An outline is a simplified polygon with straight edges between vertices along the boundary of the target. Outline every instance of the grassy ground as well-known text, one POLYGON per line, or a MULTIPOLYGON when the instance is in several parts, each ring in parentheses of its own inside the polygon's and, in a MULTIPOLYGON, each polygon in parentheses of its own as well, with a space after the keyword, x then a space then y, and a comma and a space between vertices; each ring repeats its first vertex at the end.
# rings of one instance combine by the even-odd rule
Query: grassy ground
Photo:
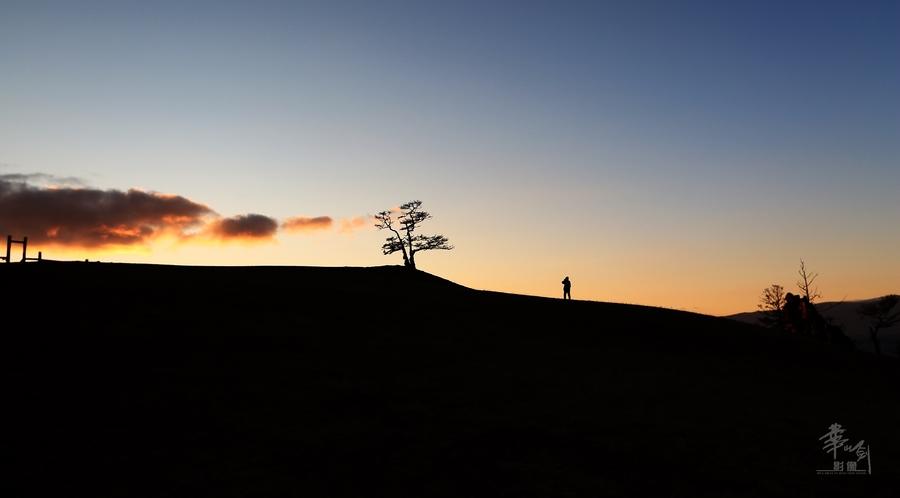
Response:
POLYGON ((424 273, 411 273, 398 268, 218 268, 47 262, 27 265, 0 265, 0 278, 5 290, 3 326, 6 428, 10 496, 70 495, 109 496, 718 496, 895 496, 900 486, 900 370, 896 361, 877 362, 869 355, 842 351, 727 320, 658 308, 538 298, 470 290, 424 273), (872 476, 817 476, 815 470, 832 466, 818 439, 834 421, 843 424, 852 440, 865 439, 872 447, 872 476))

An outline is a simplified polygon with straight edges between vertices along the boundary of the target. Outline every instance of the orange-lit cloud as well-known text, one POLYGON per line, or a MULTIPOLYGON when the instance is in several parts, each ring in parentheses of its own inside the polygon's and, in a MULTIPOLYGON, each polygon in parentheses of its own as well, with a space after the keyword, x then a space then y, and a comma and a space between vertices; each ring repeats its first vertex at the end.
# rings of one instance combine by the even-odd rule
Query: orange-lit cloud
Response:
POLYGON ((328 216, 306 217, 298 216, 286 219, 281 225, 282 229, 288 232, 300 232, 322 230, 330 228, 333 224, 333 219, 328 216))
POLYGON ((260 241, 272 239, 276 233, 278 228, 278 224, 276 220, 263 214, 249 214, 219 219, 211 222, 204 231, 212 237, 226 240, 231 239, 253 240, 260 241))
POLYGON ((350 218, 345 218, 341 220, 340 227, 340 231, 344 233, 352 232, 357 230, 374 226, 374 217, 366 215, 368 216, 361 216, 350 218))
POLYGON ((86 188, 33 186, 26 181, 47 181, 72 184, 74 179, 61 179, 42 174, 32 175, 14 174, 0 176, 0 232, 29 237, 30 241, 52 245, 75 246, 94 248, 106 246, 143 244, 156 237, 165 234, 184 235, 203 226, 215 213, 211 208, 183 197, 131 189, 127 191, 86 188))

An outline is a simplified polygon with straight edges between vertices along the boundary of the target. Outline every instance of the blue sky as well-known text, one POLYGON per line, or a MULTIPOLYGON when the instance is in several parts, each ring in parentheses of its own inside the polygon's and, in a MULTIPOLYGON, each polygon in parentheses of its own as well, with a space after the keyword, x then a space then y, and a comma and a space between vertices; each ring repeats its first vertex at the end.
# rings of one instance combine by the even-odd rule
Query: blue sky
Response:
MULTIPOLYGON (((900 222, 900 92, 900 3, 888 2, 79 2, 0 2, 0 157, 4 171, 77 176, 100 188, 141 188, 179 194, 209 204, 224 215, 257 212, 280 218, 297 215, 359 216, 419 196, 433 209, 435 229, 463 242, 456 254, 434 256, 434 270, 473 286, 555 295, 556 275, 565 271, 591 298, 638 301, 687 308, 733 294, 726 305, 700 307, 708 311, 753 307, 757 290, 783 274, 786 285, 802 255, 835 277, 835 294, 874 294, 898 289, 900 265, 895 252, 900 222), (732 261, 748 267, 728 292, 715 279, 732 261), (680 301, 676 289, 688 279, 696 292, 680 301), (859 262, 881 260, 886 270, 859 262)), ((283 240, 277 249, 247 249, 236 259, 329 265, 338 245, 346 265, 389 262, 368 250, 378 233, 326 241, 283 240)), ((142 258, 190 263, 196 254, 152 252, 142 258)))

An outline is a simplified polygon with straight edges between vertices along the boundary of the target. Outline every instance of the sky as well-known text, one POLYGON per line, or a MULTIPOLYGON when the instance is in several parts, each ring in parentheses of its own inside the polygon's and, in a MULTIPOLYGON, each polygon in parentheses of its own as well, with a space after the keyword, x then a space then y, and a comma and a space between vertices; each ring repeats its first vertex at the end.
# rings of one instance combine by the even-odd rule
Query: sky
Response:
POLYGON ((27 235, 46 258, 182 264, 360 266, 401 263, 399 255, 381 255, 382 234, 371 225, 371 215, 417 198, 433 216, 422 230, 446 235, 456 249, 418 255, 419 268, 474 288, 549 296, 561 295, 561 279, 569 275, 574 298, 655 305, 719 315, 755 309, 762 289, 775 282, 793 288, 801 257, 817 273, 825 300, 868 298, 900 290, 900 3, 892 1, 740 2, 491 2, 273 2, 57 2, 0 0, 0 232, 27 235))

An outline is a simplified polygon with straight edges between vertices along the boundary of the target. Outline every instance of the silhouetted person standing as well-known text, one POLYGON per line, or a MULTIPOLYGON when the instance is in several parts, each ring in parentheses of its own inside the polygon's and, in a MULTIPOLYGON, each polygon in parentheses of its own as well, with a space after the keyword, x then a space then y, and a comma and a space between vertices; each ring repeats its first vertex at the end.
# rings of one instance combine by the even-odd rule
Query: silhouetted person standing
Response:
POLYGON ((563 299, 565 300, 566 299, 571 300, 571 282, 568 276, 566 276, 562 282, 563 286, 563 299))

